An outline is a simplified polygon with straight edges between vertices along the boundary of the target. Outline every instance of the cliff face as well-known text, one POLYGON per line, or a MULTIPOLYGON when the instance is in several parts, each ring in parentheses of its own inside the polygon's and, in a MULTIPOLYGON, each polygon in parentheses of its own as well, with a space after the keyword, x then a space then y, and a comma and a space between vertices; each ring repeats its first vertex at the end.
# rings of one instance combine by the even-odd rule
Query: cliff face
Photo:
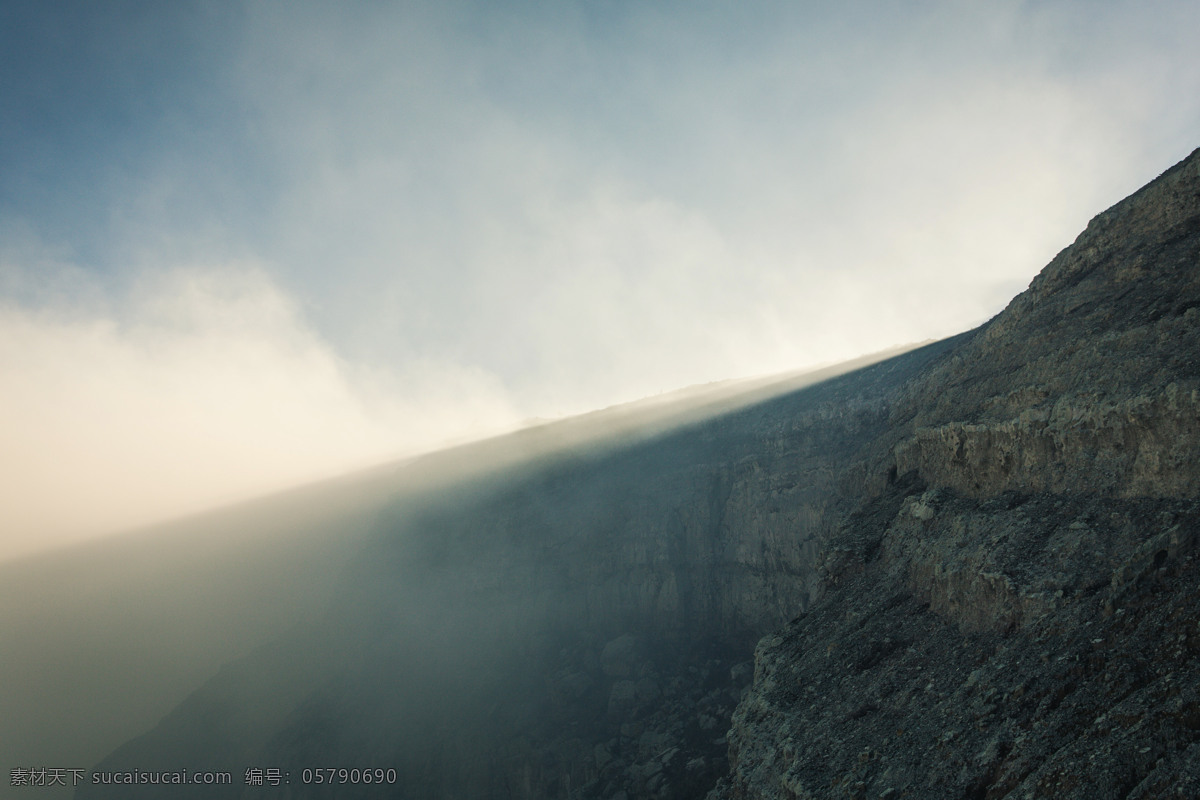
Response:
POLYGON ((1200 161, 1200 150, 1141 191, 1104 213, 981 333, 910 384, 911 421, 895 419, 907 433, 893 448, 895 481, 883 493, 865 498, 823 549, 823 597, 780 632, 759 642, 753 687, 735 713, 730 738, 731 775, 712 796, 747 798, 874 797, 1193 797, 1200 793, 1200 571, 1195 554, 1200 517, 1200 161))
MULTIPOLYGON (((155 728, 108 758, 103 769, 274 767, 292 773, 287 797, 378 796, 378 787, 298 785, 304 767, 394 767, 400 797, 695 798, 725 775, 714 797, 920 797, 1127 796, 1192 779, 1200 724, 1192 663, 1200 589, 1194 565, 1200 448, 1200 150, 1139 193, 1101 215, 999 317, 977 330, 746 407, 612 441, 586 437, 528 460, 511 460, 396 498, 326 614, 251 657, 230 665, 155 728)), ((280 796, 281 788, 237 786, 227 796, 280 796)), ((409 476, 430 468, 428 459, 405 468, 409 476)), ((80 797, 106 796, 104 787, 86 787, 80 797)), ((489 460, 468 447, 455 458, 489 460)))
MULTIPOLYGON (((907 381, 948 353, 962 337, 912 351, 742 408, 684 424, 622 437, 570 437, 567 448, 529 447, 537 457, 504 459, 484 452, 498 443, 463 449, 453 459, 503 463, 417 491, 415 478, 378 519, 374 540, 358 555, 329 611, 278 643, 227 667, 157 727, 106 759, 103 770, 187 762, 213 771, 267 765, 299 774, 315 764, 395 767, 401 791, 413 796, 521 797, 700 796, 724 773, 728 718, 749 677, 753 642, 803 609, 818 586, 820 547, 866 485, 886 486, 886 470, 865 468, 868 453, 887 453, 889 416, 907 381)), ((408 465, 404 473, 443 472, 437 457, 408 465)), ((336 796, 372 796, 368 787, 340 787, 336 796)), ((292 787, 295 796, 323 796, 319 787, 292 787)), ((80 797, 106 796, 107 787, 86 787, 80 797)))

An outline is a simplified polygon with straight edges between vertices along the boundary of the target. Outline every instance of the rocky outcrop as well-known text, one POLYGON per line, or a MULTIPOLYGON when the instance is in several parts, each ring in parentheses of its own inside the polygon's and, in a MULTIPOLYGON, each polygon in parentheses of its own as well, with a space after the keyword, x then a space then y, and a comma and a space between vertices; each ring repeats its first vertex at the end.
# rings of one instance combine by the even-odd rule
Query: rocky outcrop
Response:
POLYGON ((1192 468, 1196 442, 1200 440, 1200 389, 1171 383, 1161 391, 1114 400, 1083 396, 1060 397, 1052 404, 1024 408, 1018 416, 1002 422, 977 424, 957 422, 921 429, 894 449, 898 473, 916 470, 926 481, 970 496, 987 497, 1006 491, 1098 491, 1128 497, 1155 495, 1184 497, 1200 495, 1200 472, 1192 468))
POLYGON ((1200 785, 1200 661, 1200 569, 1192 550, 1200 521, 1200 505, 1195 500, 1143 499, 1136 500, 1008 494, 983 503, 944 491, 922 492, 910 494, 886 529, 877 557, 855 570, 829 573, 830 593, 782 632, 759 642, 754 687, 735 713, 730 737, 733 774, 716 797, 1063 797, 1096 798, 1194 796, 1200 785))

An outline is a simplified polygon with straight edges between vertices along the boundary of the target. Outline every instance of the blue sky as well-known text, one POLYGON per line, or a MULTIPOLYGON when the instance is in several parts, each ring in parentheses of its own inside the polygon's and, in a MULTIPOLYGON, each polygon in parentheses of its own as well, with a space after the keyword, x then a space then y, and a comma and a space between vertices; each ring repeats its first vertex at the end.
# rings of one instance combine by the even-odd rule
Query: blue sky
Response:
POLYGON ((0 467, 9 485, 4 526, 25 546, 192 509, 507 427, 527 418, 566 415, 705 381, 795 369, 957 332, 993 316, 1095 215, 1200 145, 1200 60, 1193 51, 1200 11, 1192 2, 651 3, 612 2, 210 3, 7 3, 0 7, 0 296, 0 467), (79 500, 70 514, 47 498, 66 491, 79 500))

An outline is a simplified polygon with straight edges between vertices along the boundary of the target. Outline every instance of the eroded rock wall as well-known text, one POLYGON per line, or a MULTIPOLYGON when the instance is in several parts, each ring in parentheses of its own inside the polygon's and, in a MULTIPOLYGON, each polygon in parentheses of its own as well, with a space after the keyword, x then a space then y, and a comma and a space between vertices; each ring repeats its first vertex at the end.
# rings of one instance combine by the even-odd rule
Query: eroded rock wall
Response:
POLYGON ((1096 218, 998 318, 909 386, 892 414, 891 483, 882 493, 867 493, 825 545, 821 600, 757 648, 754 684, 734 715, 730 738, 731 773, 713 798, 911 797, 916 798, 1119 798, 1192 797, 1200 793, 1200 564, 1194 551, 1200 528, 1200 163, 1199 150, 1149 186, 1096 218))

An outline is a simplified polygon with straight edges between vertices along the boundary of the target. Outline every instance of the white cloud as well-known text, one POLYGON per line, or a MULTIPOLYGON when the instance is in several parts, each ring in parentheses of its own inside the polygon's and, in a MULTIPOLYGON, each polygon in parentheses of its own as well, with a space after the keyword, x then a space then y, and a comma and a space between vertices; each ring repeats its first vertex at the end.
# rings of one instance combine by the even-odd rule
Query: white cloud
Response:
MULTIPOLYGON (((1144 66, 1150 35, 1125 46, 1114 65, 1077 31, 1071 12, 1047 13, 1015 1, 982 8, 935 2, 895 13, 871 3, 835 11, 764 3, 752 14, 706 7, 574 6, 551 15, 523 5, 501 11, 421 2, 381 10, 333 14, 314 9, 284 16, 260 8, 251 29, 243 90, 286 186, 260 247, 286 269, 288 286, 314 301, 314 320, 344 351, 387 361, 443 353, 498 374, 531 415, 583 408, 685 384, 825 362, 961 330, 994 314, 1099 210, 1167 165, 1146 146, 1155 115, 1172 106, 1159 60, 1144 66)), ((1132 10, 1118 6, 1089 18, 1086 37, 1112 45, 1132 10)))
POLYGON ((157 274, 138 285, 119 315, 79 314, 79 309, 0 307, 0 531, 0 556, 100 531, 144 523, 311 480, 511 426, 517 419, 498 381, 481 371, 443 363, 414 363, 401 373, 349 365, 305 325, 295 305, 258 267, 225 264, 219 268, 179 268, 157 274))

